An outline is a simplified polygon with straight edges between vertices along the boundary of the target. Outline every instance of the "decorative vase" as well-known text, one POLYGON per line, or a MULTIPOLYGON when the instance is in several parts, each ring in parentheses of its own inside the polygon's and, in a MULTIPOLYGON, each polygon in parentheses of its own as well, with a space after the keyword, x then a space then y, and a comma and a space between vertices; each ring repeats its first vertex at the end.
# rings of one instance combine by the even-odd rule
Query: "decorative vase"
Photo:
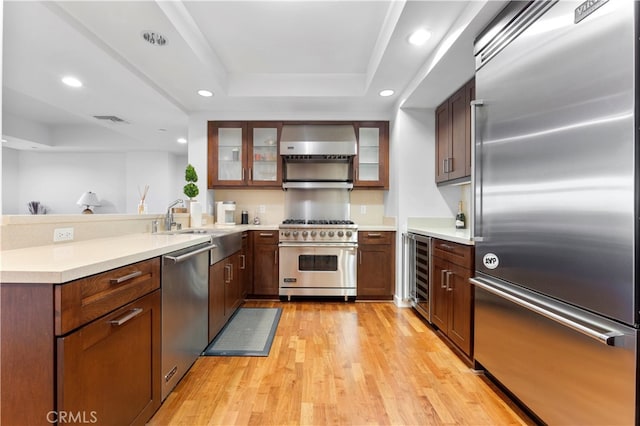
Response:
POLYGON ((188 204, 189 208, 190 220, 190 227, 198 227, 202 226, 202 206, 199 201, 194 200, 190 200, 188 204))

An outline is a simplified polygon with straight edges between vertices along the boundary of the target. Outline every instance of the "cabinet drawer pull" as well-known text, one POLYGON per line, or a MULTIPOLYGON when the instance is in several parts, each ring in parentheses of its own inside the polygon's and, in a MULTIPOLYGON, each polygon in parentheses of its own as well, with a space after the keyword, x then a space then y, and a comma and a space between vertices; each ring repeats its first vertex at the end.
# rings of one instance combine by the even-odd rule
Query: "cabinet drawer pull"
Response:
POLYGON ((142 271, 136 271, 127 275, 117 278, 110 279, 110 283, 113 284, 120 284, 127 281, 140 276, 142 275, 142 271))
POLYGON ((455 250, 455 247, 443 243, 438 246, 443 249, 452 251, 455 250))
POLYGON ((367 233, 367 237, 372 238, 381 238, 382 236, 382 234, 380 233, 367 233))
POLYGON ((273 237, 274 234, 272 233, 264 233, 263 232, 259 233, 259 236, 262 237, 273 237))
POLYGON ((141 308, 135 308, 130 311, 130 312, 119 319, 110 321, 110 324, 117 326, 120 326, 142 313, 143 309, 141 308))

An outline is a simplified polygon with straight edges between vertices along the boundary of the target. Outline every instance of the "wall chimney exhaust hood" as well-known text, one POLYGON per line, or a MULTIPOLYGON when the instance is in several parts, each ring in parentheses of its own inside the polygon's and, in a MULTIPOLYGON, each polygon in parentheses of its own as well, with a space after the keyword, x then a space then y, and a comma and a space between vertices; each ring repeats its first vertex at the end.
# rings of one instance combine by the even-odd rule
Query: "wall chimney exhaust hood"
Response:
POLYGON ((280 153, 286 160, 310 160, 347 161, 357 154, 357 142, 354 127, 350 124, 330 125, 311 124, 307 125, 283 125, 280 144, 280 153))
POLYGON ((280 153, 283 159, 283 189, 295 188, 304 189, 353 189, 353 160, 357 152, 357 141, 354 126, 350 124, 327 125, 317 124, 299 125, 283 125, 280 142, 280 153))

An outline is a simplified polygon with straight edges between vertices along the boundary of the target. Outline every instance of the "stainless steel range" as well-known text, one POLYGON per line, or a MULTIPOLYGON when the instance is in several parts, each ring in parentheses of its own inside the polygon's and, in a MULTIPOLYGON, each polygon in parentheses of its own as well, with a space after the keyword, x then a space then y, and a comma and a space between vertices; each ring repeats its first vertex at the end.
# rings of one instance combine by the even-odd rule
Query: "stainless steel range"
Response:
POLYGON ((355 298, 357 275, 356 260, 358 243, 357 226, 351 220, 317 220, 287 219, 279 227, 279 295, 290 300, 292 296, 341 296, 347 301, 349 297, 355 298))
POLYGON ((279 295, 290 300, 292 296, 335 296, 355 298, 357 277, 356 260, 358 243, 357 225, 350 221, 350 191, 353 187, 353 161, 358 149, 353 124, 336 125, 283 125, 280 147, 283 163, 283 188, 286 192, 285 199, 285 217, 298 218, 285 220, 279 227, 279 295))

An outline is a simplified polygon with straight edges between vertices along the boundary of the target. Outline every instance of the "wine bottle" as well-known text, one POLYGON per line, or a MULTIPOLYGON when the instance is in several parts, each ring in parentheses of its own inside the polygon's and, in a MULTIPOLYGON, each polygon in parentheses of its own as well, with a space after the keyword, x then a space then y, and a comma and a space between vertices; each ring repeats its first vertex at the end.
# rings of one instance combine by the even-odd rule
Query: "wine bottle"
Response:
POLYGON ((462 229, 466 228, 466 223, 465 216, 462 210, 462 201, 460 201, 458 207, 458 212, 456 216, 455 221, 456 229, 462 229))

